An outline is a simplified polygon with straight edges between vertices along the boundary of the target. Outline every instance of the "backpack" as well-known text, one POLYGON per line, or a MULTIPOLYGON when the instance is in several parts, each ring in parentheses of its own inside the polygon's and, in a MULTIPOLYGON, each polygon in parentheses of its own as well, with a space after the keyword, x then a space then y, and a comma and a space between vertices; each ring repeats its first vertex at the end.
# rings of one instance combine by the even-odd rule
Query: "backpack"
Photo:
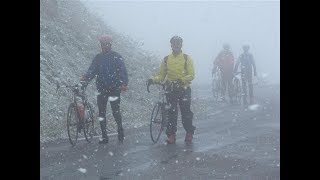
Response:
MULTIPOLYGON (((184 67, 185 70, 188 74, 187 69, 187 65, 188 55, 187 54, 183 54, 185 60, 184 67)), ((168 70, 167 65, 168 56, 165 56, 164 60, 165 66, 165 70, 167 75, 167 68, 168 70)))

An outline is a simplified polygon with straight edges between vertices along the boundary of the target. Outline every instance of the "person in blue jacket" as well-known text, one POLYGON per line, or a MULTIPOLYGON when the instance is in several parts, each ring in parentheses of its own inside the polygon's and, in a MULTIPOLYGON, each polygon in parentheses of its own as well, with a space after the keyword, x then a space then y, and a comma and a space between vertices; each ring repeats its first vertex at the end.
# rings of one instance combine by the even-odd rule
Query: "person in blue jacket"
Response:
POLYGON ((102 137, 99 141, 100 144, 104 144, 108 143, 108 137, 106 131, 106 106, 109 99, 112 111, 112 113, 118 126, 118 140, 123 143, 124 137, 124 133, 122 125, 122 116, 120 110, 120 93, 127 90, 128 82, 128 77, 126 67, 123 60, 122 56, 118 53, 112 50, 112 37, 109 35, 105 35, 99 38, 101 46, 102 52, 96 55, 91 64, 87 72, 81 79, 82 83, 87 84, 96 77, 96 86, 99 93, 97 97, 97 101, 99 113, 99 117, 100 125, 102 133, 102 137))

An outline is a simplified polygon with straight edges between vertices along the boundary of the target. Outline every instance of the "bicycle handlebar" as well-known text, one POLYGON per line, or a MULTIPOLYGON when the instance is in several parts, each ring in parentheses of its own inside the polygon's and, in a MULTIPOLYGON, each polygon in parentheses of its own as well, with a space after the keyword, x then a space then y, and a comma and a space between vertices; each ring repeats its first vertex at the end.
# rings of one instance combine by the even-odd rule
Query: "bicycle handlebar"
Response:
MULTIPOLYGON (((149 94, 150 92, 149 88, 150 86, 151 85, 153 84, 147 84, 147 90, 149 94)), ((163 84, 159 84, 157 85, 162 85, 163 89, 165 89, 165 85, 163 84)))
POLYGON ((84 85, 74 84, 76 85, 70 85, 60 86, 60 85, 58 82, 56 85, 57 89, 56 87, 56 91, 57 93, 59 89, 62 88, 69 88, 73 91, 78 90, 79 86, 83 92, 84 91, 86 90, 86 86, 84 85))

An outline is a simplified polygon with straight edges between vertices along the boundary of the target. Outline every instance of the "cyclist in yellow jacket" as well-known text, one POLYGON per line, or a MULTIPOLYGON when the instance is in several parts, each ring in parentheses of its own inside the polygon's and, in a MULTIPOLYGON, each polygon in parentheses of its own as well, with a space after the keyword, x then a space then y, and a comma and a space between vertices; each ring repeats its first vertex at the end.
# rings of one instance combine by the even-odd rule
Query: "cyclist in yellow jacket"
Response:
POLYGON ((190 56, 183 53, 181 49, 183 40, 178 36, 173 36, 170 41, 172 50, 172 54, 166 56, 160 66, 160 70, 156 75, 149 79, 147 83, 150 84, 156 83, 161 84, 165 84, 166 90, 168 92, 167 99, 170 104, 170 108, 168 111, 168 124, 166 132, 168 138, 166 143, 171 144, 175 143, 176 137, 177 126, 178 110, 178 103, 180 108, 183 126, 186 131, 185 142, 190 143, 192 142, 195 126, 192 125, 193 113, 190 108, 191 104, 191 90, 190 86, 191 82, 194 78, 194 71, 193 62, 190 56))

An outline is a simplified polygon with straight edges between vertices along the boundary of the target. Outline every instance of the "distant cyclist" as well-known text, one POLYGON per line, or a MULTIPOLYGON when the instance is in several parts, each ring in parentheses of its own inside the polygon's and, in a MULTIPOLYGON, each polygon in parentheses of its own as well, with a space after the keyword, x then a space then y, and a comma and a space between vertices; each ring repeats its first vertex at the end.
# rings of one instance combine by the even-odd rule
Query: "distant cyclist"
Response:
POLYGON ((256 75, 257 77, 256 67, 254 59, 252 54, 250 53, 249 52, 249 45, 244 45, 243 47, 243 51, 244 51, 240 56, 237 62, 236 63, 234 70, 234 72, 237 72, 239 64, 241 68, 241 75, 243 91, 244 95, 243 98, 243 102, 246 106, 248 104, 247 99, 247 84, 249 87, 249 92, 250 104, 254 104, 253 91, 252 74, 252 70, 255 77, 256 75))
POLYGON ((229 99, 230 97, 230 102, 233 103, 233 86, 232 82, 233 74, 234 62, 234 58, 233 54, 230 49, 230 47, 228 44, 224 44, 223 46, 223 50, 220 52, 216 58, 213 63, 213 67, 212 74, 216 73, 217 69, 218 68, 219 68, 221 72, 222 82, 222 99, 225 100, 225 94, 228 89, 229 99))

